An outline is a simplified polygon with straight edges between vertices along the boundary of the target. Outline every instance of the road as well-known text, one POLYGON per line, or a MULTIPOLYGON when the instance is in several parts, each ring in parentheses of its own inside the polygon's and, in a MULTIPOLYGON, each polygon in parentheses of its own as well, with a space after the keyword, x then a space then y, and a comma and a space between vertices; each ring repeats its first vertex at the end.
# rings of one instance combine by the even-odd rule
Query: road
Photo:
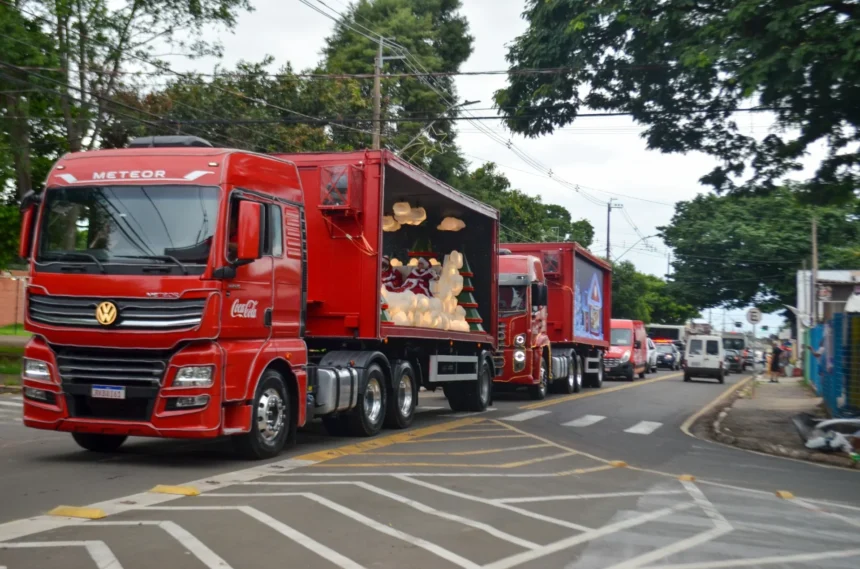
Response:
POLYGON ((236 461, 225 442, 135 441, 111 457, 78 451, 67 435, 23 429, 13 397, 0 400, 0 569, 151 569, 254 568, 258 567, 361 568, 637 568, 708 569, 722 567, 794 567, 855 568, 860 562, 860 473, 758 455, 691 438, 679 429, 687 418, 743 378, 733 374, 724 386, 713 382, 683 383, 677 374, 664 372, 641 382, 607 382, 603 388, 533 403, 515 395, 498 398, 491 410, 481 414, 451 414, 440 396, 422 393, 421 410, 411 431, 387 431, 375 439, 336 439, 323 435, 316 425, 304 431, 296 447, 268 464, 236 461), (58 505, 94 507, 63 512, 76 515, 107 514, 98 520, 44 514, 58 505))

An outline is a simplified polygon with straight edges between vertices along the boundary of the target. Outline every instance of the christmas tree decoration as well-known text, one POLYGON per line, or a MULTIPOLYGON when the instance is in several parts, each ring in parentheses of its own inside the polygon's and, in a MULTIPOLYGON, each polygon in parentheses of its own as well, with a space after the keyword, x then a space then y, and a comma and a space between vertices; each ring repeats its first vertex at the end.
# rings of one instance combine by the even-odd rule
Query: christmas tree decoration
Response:
POLYGON ((438 257, 438 254, 434 253, 432 249, 432 243, 428 237, 418 238, 411 248, 408 254, 411 258, 423 257, 427 259, 434 259, 438 257))
POLYGON ((465 320, 469 325, 469 330, 474 331, 483 332, 482 319, 477 309, 478 304, 473 295, 474 287, 471 280, 474 276, 468 264, 468 262, 463 256, 462 263, 462 267, 459 273, 463 280, 462 290, 457 297, 458 305, 465 310, 465 320))

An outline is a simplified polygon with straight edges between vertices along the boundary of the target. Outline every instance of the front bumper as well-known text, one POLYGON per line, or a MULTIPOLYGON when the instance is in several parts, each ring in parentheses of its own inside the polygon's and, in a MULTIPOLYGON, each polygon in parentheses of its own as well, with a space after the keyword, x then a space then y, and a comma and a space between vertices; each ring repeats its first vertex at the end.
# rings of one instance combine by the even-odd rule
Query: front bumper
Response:
POLYGON ((634 366, 632 362, 628 361, 628 362, 618 364, 618 365, 610 367, 604 369, 605 376, 609 378, 620 377, 631 377, 634 373, 634 366))
POLYGON ((50 372, 50 380, 39 380, 23 377, 23 386, 50 392, 47 402, 24 397, 23 421, 26 426, 39 429, 73 432, 135 436, 182 438, 210 438, 222 435, 222 359, 220 349, 214 344, 181 350, 171 355, 159 382, 123 381, 121 370, 109 379, 87 380, 82 373, 73 380, 67 379, 71 374, 67 369, 65 377, 61 377, 57 353, 42 340, 37 338, 30 342, 25 350, 25 357, 47 362, 50 372), (172 382, 179 368, 186 365, 214 365, 213 384, 207 387, 172 386, 172 382), (124 399, 105 399, 92 396, 94 385, 124 386, 124 399), (200 407, 173 409, 178 397, 191 397, 207 395, 209 399, 200 407))

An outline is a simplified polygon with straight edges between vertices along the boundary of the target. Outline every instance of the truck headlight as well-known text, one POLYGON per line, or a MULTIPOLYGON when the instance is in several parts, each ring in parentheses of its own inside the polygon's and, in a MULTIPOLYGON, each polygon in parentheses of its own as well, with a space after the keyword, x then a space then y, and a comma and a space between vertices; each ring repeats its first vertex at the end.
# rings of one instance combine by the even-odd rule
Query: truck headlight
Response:
POLYGON ((621 363, 625 363, 629 361, 630 359, 631 353, 629 350, 625 351, 621 359, 621 363))
POLYGON ((25 358, 23 363, 22 376, 28 379, 46 381, 50 380, 50 369, 47 363, 43 361, 25 358))
POLYGON ((525 368, 526 356, 526 352, 523 350, 515 350, 513 356, 514 362, 513 366, 515 371, 520 371, 525 368))
POLYGON ((174 383, 175 386, 190 387, 207 387, 212 385, 212 379, 214 370, 214 366, 187 366, 179 368, 174 383))
POLYGON ((526 338, 525 334, 520 334, 515 337, 514 342, 515 346, 519 347, 523 347, 525 344, 526 338))

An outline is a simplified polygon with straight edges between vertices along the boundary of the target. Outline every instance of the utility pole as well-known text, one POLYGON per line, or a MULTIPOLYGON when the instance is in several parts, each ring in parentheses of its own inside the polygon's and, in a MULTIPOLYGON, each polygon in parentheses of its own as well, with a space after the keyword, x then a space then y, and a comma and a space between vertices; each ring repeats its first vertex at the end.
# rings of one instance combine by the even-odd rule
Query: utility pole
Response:
POLYGON ((381 35, 379 38, 378 50, 375 62, 374 69, 373 102, 373 135, 372 148, 376 150, 380 149, 381 141, 381 77, 383 61, 383 45, 384 39, 381 35))
POLYGON ((610 236, 611 214, 612 209, 617 209, 623 207, 623 204, 617 203, 613 204, 615 198, 610 198, 607 203, 607 218, 606 241, 606 258, 608 262, 611 257, 610 236))
POLYGON ((667 273, 666 271, 667 278, 670 275, 671 271, 671 251, 667 253, 667 273))
POLYGON ((812 292, 813 298, 811 322, 812 326, 816 325, 818 317, 818 296, 817 291, 818 269, 818 257, 817 234, 817 220, 815 214, 813 214, 812 219, 812 277, 812 292))

